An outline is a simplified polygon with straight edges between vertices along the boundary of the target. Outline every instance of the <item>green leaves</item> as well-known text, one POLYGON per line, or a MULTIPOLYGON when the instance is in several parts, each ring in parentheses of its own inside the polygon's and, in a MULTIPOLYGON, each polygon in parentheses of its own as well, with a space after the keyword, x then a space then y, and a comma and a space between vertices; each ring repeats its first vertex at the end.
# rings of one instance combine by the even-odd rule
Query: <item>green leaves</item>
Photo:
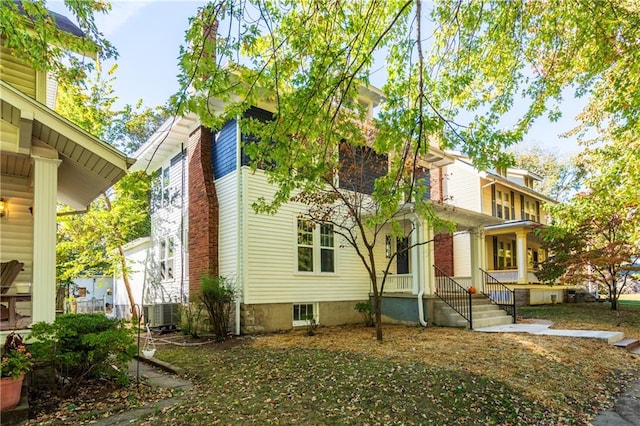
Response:
POLYGON ((46 9, 46 0, 20 1, 21 9, 14 1, 3 1, 0 23, 3 45, 10 49, 13 54, 37 71, 52 71, 61 83, 71 84, 82 82, 89 72, 94 69, 93 61, 86 61, 86 56, 103 60, 117 57, 117 52, 98 30, 95 24, 95 14, 100 13, 107 13, 111 8, 109 3, 101 0, 73 1, 65 1, 65 4, 83 32, 83 37, 58 28, 55 22, 57 18, 46 9))

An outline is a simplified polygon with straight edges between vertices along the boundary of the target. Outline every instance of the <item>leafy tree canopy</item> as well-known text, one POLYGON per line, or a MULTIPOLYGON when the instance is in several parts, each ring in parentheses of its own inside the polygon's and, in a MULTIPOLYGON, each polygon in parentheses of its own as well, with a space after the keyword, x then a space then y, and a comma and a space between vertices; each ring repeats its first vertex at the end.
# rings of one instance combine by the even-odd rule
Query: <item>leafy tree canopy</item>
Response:
POLYGON ((515 167, 530 171, 540 175, 543 179, 535 189, 539 192, 555 200, 564 201, 568 200, 579 188, 581 182, 577 167, 574 163, 573 159, 562 159, 557 155, 538 146, 530 148, 510 148, 509 152, 513 154, 515 167))
POLYGON ((94 67, 94 60, 86 60, 86 56, 102 61, 109 58, 117 58, 117 51, 109 41, 105 39, 96 27, 95 20, 96 13, 108 13, 111 8, 110 2, 103 0, 64 0, 65 5, 75 19, 83 34, 82 36, 72 34, 56 25, 56 21, 60 21, 60 16, 47 10, 46 0, 35 0, 23 1, 3 0, 0 5, 0 29, 3 45, 9 49, 14 56, 21 59, 36 70, 54 72, 60 81, 82 81, 94 67))

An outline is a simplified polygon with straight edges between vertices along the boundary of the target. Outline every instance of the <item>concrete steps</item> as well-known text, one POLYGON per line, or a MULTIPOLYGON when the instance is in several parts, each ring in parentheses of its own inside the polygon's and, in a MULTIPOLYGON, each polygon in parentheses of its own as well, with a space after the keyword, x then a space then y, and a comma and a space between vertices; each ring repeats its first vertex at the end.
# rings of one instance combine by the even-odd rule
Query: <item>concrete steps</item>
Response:
MULTIPOLYGON (((513 318, 504 311, 481 295, 477 295, 472 298, 472 315, 474 328, 483 327, 489 327, 499 325, 505 325, 513 323, 513 318)), ((440 326, 468 328, 469 324, 462 316, 444 302, 440 300, 434 301, 434 324, 440 326)))
POLYGON ((640 340, 633 338, 625 338, 613 344, 618 348, 623 349, 633 354, 640 355, 640 340))

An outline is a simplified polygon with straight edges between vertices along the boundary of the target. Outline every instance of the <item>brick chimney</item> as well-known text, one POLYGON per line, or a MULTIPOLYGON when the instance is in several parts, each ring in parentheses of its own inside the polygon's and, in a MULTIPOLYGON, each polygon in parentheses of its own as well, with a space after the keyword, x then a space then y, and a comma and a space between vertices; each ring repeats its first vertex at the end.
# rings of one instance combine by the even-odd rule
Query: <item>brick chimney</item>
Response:
POLYGON ((189 204, 188 208, 189 226, 188 236, 189 258, 188 272, 190 296, 191 300, 200 289, 202 275, 208 275, 216 278, 219 272, 218 250, 219 208, 216 192, 211 160, 212 146, 212 135, 209 129, 201 126, 189 136, 188 157, 188 172, 189 204))

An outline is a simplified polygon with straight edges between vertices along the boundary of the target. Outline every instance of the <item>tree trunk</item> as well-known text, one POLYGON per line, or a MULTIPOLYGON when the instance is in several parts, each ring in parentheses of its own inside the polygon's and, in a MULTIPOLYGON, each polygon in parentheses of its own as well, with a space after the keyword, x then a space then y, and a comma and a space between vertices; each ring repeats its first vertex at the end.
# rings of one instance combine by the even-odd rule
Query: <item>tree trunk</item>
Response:
POLYGON ((379 343, 383 341, 382 323, 381 316, 381 312, 382 296, 376 292, 374 296, 375 310, 375 318, 376 334, 376 338, 379 343))
MULTIPOLYGON (((118 242, 117 245, 119 256, 119 260, 122 271, 123 279, 131 308, 132 315, 135 320, 138 320, 140 317, 140 313, 139 311, 140 307, 136 305, 135 301, 129 280, 128 275, 126 268, 126 259, 123 247, 120 243, 121 237, 117 224, 113 224, 113 229, 115 237, 118 242)), ((110 200, 107 194, 103 193, 108 212, 111 212, 112 208, 110 200)))

